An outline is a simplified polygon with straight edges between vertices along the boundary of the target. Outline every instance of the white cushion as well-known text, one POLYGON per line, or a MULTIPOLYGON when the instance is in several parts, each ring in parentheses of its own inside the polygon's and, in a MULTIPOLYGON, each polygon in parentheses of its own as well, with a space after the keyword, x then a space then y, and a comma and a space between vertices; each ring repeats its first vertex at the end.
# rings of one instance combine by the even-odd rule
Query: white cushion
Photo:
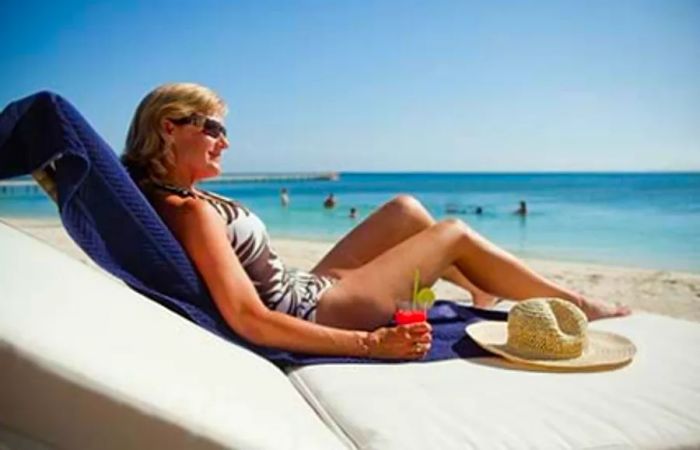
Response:
POLYGON ((0 424, 25 436, 63 448, 275 448, 343 448, 342 443, 322 422, 281 371, 265 360, 199 328, 102 273, 0 222, 0 424))
POLYGON ((323 417, 330 417, 356 446, 367 449, 562 448, 700 448, 700 362, 694 354, 700 346, 700 324, 650 314, 638 313, 626 318, 598 321, 590 324, 594 328, 617 332, 631 338, 638 347, 638 354, 630 365, 614 371, 591 373, 548 373, 512 370, 495 364, 492 358, 447 361, 421 364, 345 365, 308 366, 290 371, 290 378, 323 417))

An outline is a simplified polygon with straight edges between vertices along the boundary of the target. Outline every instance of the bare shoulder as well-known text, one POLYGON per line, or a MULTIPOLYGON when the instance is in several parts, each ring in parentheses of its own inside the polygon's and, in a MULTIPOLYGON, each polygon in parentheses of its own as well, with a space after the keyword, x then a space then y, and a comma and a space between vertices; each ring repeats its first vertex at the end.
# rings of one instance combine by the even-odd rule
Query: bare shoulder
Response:
POLYGON ((167 195, 155 199, 154 204, 158 212, 161 217, 176 235, 182 237, 190 233, 199 233, 205 230, 218 229, 223 229, 224 224, 221 218, 211 205, 204 200, 198 198, 188 197, 183 198, 176 195, 167 195))

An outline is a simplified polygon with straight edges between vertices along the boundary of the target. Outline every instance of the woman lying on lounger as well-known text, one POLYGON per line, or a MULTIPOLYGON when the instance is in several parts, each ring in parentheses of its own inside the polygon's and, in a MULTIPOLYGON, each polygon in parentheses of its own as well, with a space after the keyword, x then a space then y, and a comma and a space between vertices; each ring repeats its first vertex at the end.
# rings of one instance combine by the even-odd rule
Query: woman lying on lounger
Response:
POLYGON ((225 320, 241 336, 258 344, 307 353, 373 357, 390 359, 422 358, 430 348, 431 330, 426 322, 387 328, 382 326, 391 320, 398 300, 410 298, 415 270, 420 269, 421 285, 431 285, 440 277, 470 290, 478 306, 488 306, 494 295, 518 300, 536 297, 559 297, 578 305, 592 319, 629 314, 628 308, 587 298, 538 275, 517 259, 488 241, 459 220, 450 219, 436 222, 418 201, 407 195, 398 196, 384 205, 351 231, 309 272, 289 270, 272 250, 264 224, 254 213, 236 201, 196 188, 198 181, 220 175, 221 154, 229 145, 222 121, 226 111, 225 103, 212 90, 193 84, 171 84, 159 87, 145 97, 138 107, 130 127, 122 160, 195 264, 225 320))

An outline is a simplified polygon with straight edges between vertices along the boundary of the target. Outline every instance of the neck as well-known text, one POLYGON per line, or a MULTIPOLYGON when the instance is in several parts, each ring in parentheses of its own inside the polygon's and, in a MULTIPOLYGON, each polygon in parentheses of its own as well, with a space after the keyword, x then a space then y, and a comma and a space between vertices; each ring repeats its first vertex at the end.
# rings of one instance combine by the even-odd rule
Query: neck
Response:
POLYGON ((195 185, 196 181, 193 177, 178 173, 174 171, 169 173, 162 179, 162 183, 174 187, 187 190, 193 190, 195 185))

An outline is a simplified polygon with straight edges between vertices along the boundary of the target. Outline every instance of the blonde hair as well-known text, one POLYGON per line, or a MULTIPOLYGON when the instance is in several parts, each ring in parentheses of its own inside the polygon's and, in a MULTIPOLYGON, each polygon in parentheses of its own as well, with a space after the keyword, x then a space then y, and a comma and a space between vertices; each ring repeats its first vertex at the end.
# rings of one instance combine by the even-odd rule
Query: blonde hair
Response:
POLYGON ((225 115, 227 110, 225 102, 212 90, 203 86, 192 83, 173 83, 159 86, 144 97, 137 108, 129 128, 124 151, 120 159, 134 179, 143 189, 153 182, 163 182, 163 177, 167 174, 168 168, 174 164, 174 156, 171 149, 167 145, 161 134, 162 122, 164 118, 184 118, 196 113, 206 115, 225 115))

